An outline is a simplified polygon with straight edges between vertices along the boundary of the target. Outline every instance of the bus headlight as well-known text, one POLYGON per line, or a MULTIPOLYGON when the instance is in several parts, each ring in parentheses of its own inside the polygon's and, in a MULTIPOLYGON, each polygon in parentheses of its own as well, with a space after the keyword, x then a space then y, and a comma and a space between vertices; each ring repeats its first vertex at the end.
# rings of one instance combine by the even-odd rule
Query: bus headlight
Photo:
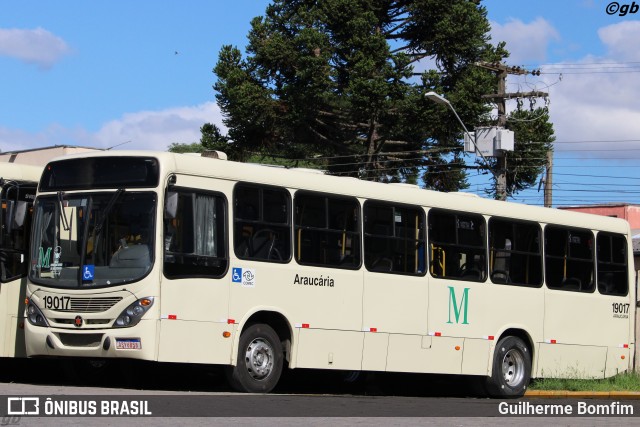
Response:
POLYGON ((155 298, 151 297, 146 297, 138 300, 129 306, 119 315, 114 323, 113 327, 117 328, 130 327, 134 326, 140 321, 143 316, 153 304, 155 298))
POLYGON ((36 326, 47 327, 49 326, 44 315, 43 315, 41 311, 33 302, 29 300, 26 310, 26 316, 30 324, 36 326))

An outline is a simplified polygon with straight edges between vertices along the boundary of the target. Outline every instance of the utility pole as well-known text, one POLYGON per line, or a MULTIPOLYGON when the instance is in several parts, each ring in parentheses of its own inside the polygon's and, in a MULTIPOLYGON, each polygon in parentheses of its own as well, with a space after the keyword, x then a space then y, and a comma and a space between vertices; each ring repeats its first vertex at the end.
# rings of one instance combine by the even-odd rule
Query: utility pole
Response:
MULTIPOLYGON (((524 98, 547 97, 549 93, 537 91, 510 93, 506 93, 506 79, 509 74, 518 75, 524 75, 528 74, 535 75, 539 75, 541 71, 537 70, 529 71, 521 67, 507 66, 506 64, 498 63, 480 62, 475 65, 489 70, 496 74, 498 78, 498 84, 497 93, 493 94, 483 95, 483 98, 492 99, 497 104, 498 116, 497 126, 505 128, 507 123, 506 108, 506 99, 524 98)), ((498 165, 497 170, 496 195, 499 200, 506 200, 507 196, 507 157, 505 152, 502 156, 497 157, 498 165)))

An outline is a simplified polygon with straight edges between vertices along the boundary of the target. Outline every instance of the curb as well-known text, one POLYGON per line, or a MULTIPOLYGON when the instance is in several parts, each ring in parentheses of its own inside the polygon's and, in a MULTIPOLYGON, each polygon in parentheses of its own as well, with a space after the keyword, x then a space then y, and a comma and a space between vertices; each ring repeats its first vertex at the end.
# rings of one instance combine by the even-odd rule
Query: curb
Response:
POLYGON ((640 392, 628 391, 615 391, 599 392, 577 391, 555 390, 528 390, 524 395, 525 398, 571 398, 594 399, 610 399, 633 400, 640 400, 640 392))

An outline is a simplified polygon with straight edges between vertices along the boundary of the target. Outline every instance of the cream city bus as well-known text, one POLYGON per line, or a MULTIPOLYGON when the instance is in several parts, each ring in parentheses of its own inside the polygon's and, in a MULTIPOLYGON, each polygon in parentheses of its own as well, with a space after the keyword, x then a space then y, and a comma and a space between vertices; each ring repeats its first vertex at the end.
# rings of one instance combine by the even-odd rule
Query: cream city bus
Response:
POLYGON ((456 374, 483 377, 491 396, 523 395, 531 377, 604 378, 629 370, 634 346, 634 280, 629 224, 623 220, 430 191, 407 185, 382 184, 324 175, 316 171, 290 170, 166 152, 108 152, 54 160, 44 170, 35 204, 28 291, 26 338, 29 356, 147 359, 153 361, 226 365, 231 386, 243 392, 271 392, 285 368, 456 374))
POLYGON ((0 357, 26 357, 24 338, 24 303, 26 286, 27 262, 31 221, 31 211, 36 192, 36 187, 42 173, 42 167, 11 163, 0 163, 0 202, 1 206, 0 215, 0 357))

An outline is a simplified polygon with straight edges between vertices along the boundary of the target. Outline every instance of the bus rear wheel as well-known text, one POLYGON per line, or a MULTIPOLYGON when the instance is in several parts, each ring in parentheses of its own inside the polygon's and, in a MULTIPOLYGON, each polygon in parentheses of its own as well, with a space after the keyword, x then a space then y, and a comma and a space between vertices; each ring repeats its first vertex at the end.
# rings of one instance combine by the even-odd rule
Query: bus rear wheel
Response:
POLYGON ((236 366, 231 366, 227 371, 227 378, 232 388, 237 391, 252 393, 268 393, 276 386, 282 373, 283 363, 283 348, 279 337, 271 327, 265 324, 253 324, 243 331, 240 337, 236 366))
POLYGON ((487 378, 486 388, 490 396, 502 398, 513 398, 522 396, 525 392, 530 380, 531 374, 531 353, 527 345, 520 338, 513 336, 508 336, 501 339, 497 345, 494 354, 492 371, 492 375, 487 378))

